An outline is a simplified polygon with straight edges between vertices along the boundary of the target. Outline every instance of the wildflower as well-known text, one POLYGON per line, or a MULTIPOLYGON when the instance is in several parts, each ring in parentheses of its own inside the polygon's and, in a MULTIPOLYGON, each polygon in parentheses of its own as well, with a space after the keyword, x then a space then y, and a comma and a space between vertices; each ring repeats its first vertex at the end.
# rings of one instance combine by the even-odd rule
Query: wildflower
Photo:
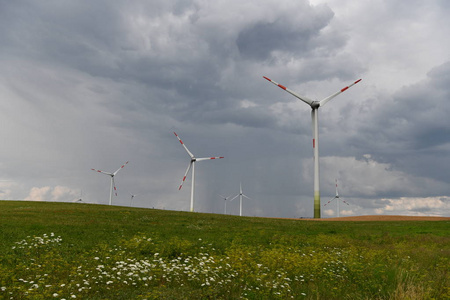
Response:
POLYGON ((58 297, 60 295, 56 293, 55 294, 54 292, 53 297, 58 297))

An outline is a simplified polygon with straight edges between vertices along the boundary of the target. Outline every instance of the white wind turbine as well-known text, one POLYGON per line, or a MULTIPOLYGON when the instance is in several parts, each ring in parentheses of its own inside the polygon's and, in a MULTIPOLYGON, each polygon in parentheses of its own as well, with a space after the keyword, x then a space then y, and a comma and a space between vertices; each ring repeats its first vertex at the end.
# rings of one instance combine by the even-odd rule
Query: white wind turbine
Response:
POLYGON ((226 201, 230 198, 230 196, 226 197, 219 194, 219 196, 223 199, 225 204, 224 205, 224 214, 227 214, 227 205, 226 201))
POLYGON ((130 193, 129 193, 131 197, 130 202, 130 208, 132 206, 132 202, 135 196, 136 198, 137 195, 130 193))
MULTIPOLYGON (((329 204, 335 199, 338 199, 336 200, 337 204, 337 217, 340 217, 340 213, 339 202, 340 198, 338 192, 338 188, 337 179, 335 180, 336 184, 336 193, 335 197, 330 200, 325 204, 323 205, 325 206, 329 204)), ((344 200, 342 200, 342 202, 348 205, 350 205, 344 200)))
POLYGON ((244 197, 250 200, 252 199, 243 194, 242 189, 242 185, 240 182, 240 190, 239 194, 232 198, 230 201, 232 201, 238 197, 239 195, 240 201, 240 216, 242 216, 242 200, 243 200, 242 198, 244 197))
POLYGON ((198 161, 208 160, 215 159, 220 159, 225 157, 214 157, 200 158, 196 158, 188 149, 177 134, 174 132, 175 135, 188 154, 190 156, 191 160, 186 171, 181 183, 179 187, 179 191, 181 189, 184 182, 191 167, 192 167, 192 173, 191 192, 190 211, 193 212, 194 210, 194 198, 195 178, 195 162, 198 161))
POLYGON ((264 76, 263 77, 267 80, 281 88, 300 100, 304 102, 309 105, 312 109, 311 115, 312 117, 313 141, 314 163, 314 218, 321 218, 320 207, 320 200, 319 177, 319 152, 318 111, 319 107, 323 106, 329 101, 362 80, 360 79, 349 85, 345 87, 333 94, 319 101, 314 101, 306 97, 300 95, 280 84, 264 76))
POLYGON ((129 163, 129 161, 128 161, 125 163, 118 169, 114 172, 112 173, 106 172, 99 170, 95 169, 91 169, 91 170, 107 175, 111 177, 111 183, 110 192, 109 205, 112 205, 112 199, 113 189, 115 194, 117 197, 117 189, 115 185, 114 178, 114 177, 121 169, 125 167, 125 165, 129 163))

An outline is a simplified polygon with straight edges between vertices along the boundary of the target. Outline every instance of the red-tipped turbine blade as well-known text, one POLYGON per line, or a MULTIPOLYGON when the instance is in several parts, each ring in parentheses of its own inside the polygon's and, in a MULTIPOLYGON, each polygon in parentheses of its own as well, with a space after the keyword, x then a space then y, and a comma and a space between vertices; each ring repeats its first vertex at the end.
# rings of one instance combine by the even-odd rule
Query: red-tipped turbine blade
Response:
POLYGON ((325 206, 329 204, 335 199, 337 198, 335 197, 330 200, 325 204, 323 205, 325 206))
POLYGON ((221 159, 225 157, 208 157, 206 158, 197 158, 196 161, 213 160, 211 159, 221 159))
POLYGON ((93 169, 90 169, 96 172, 105 174, 110 176, 114 174, 108 173, 110 172, 106 172, 99 170, 91 168, 93 169))
POLYGON ((114 177, 112 177, 113 184, 113 188, 114 190, 115 196, 118 196, 117 191, 116 185, 115 184, 114 177))
POLYGON ((300 95, 284 86, 272 80, 267 77, 263 76, 263 78, 267 80, 275 85, 276 85, 292 95, 302 101, 310 105, 313 103, 313 100, 310 99, 306 97, 300 95))
POLYGON ((353 83, 345 87, 333 94, 325 98, 319 102, 320 106, 322 106, 324 105, 333 98, 337 96, 348 89, 362 80, 361 78, 353 83))
POLYGON ((181 183, 179 187, 179 189, 180 191, 182 187, 184 182, 191 167, 193 162, 191 161, 189 164, 187 169, 185 173, 181 183))
POLYGON ((175 131, 174 133, 177 138, 188 154, 191 158, 194 158, 194 156, 185 145, 178 135, 177 135, 175 131))
POLYGON ((118 169, 112 174, 115 175, 129 163, 129 161, 126 162, 118 169))

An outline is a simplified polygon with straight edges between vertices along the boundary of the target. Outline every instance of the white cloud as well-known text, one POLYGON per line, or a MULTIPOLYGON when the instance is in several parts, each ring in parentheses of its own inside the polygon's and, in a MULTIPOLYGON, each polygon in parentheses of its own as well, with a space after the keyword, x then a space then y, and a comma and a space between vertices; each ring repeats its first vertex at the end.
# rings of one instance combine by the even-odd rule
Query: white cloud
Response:
POLYGON ((37 201, 49 201, 51 197, 50 198, 50 193, 51 187, 47 186, 43 187, 35 187, 31 188, 29 195, 27 197, 26 196, 24 200, 37 201))
MULTIPOLYGON (((439 194, 443 192, 447 189, 447 184, 433 179, 415 176, 396 169, 391 164, 387 163, 377 162, 371 155, 367 154, 359 159, 352 157, 320 157, 321 168, 322 187, 330 194, 334 194, 334 181, 336 177, 339 182, 339 188, 346 193, 347 197, 375 197, 381 195, 395 195, 402 196, 425 195, 432 189, 435 193, 439 194)), ((305 166, 303 175, 305 179, 310 179, 312 165, 309 161, 305 161, 304 166, 305 166)))
POLYGON ((427 216, 425 215, 443 216, 448 209, 450 209, 450 197, 446 196, 440 197, 427 197, 423 198, 417 197, 401 197, 397 199, 382 199, 388 202, 383 209, 384 213, 393 214, 427 216))
POLYGON ((63 186, 57 186, 53 187, 47 186, 42 187, 32 187, 28 195, 23 200, 38 201, 62 201, 66 202, 71 201, 78 200, 80 195, 79 191, 73 190, 67 187, 63 186))

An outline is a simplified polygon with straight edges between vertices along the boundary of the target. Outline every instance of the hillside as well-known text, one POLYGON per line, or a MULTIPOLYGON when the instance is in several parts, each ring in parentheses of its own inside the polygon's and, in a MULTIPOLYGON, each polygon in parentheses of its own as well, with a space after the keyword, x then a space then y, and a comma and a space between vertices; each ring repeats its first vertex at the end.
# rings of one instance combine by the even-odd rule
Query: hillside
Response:
POLYGON ((139 299, 396 299, 444 299, 449 296, 450 279, 448 272, 450 257, 450 228, 448 219, 429 221, 415 217, 402 218, 391 216, 380 223, 380 217, 368 216, 357 219, 348 218, 314 220, 303 219, 297 220, 230 216, 74 203, 54 203, 15 201, 0 201, 0 299, 139 299))

